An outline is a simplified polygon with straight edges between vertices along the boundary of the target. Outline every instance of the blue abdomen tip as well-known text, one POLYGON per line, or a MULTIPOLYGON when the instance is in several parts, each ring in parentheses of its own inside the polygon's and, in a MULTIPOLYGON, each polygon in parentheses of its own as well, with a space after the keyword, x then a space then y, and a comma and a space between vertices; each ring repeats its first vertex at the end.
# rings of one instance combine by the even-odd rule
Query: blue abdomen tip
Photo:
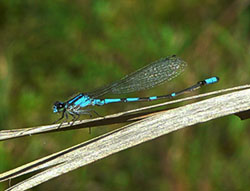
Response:
POLYGON ((211 84, 216 83, 220 80, 219 79, 218 77, 212 77, 210 78, 209 78, 205 80, 206 84, 211 84))

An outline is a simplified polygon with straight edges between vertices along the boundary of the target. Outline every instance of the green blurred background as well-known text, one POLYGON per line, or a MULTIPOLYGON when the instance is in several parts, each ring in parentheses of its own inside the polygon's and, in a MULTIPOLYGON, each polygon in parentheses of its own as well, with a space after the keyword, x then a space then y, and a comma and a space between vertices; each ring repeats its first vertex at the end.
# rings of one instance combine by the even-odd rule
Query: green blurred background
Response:
MULTIPOLYGON (((152 90, 131 94, 138 96, 158 95, 181 89, 207 77, 218 75, 221 80, 219 84, 207 87, 195 93, 206 92, 249 83, 250 61, 250 17, 249 0, 221 0, 188 1, 180 0, 157 0, 153 1, 133 0, 120 1, 88 0, 79 1, 51 0, 38 1, 26 0, 1 0, 0 8, 0 129, 12 129, 49 124, 59 117, 52 113, 52 104, 57 100, 65 100, 75 93, 89 91, 116 80, 157 59, 176 53, 189 64, 184 74, 173 81, 152 90)), ((125 151, 121 152, 52 180, 33 189, 34 190, 91 190, 95 191, 122 190, 134 190, 138 191, 151 190, 174 190, 178 191, 195 190, 248 190, 250 186, 250 170, 249 166, 250 152, 250 120, 241 121, 235 115, 222 118, 181 130, 125 151)), ((0 143, 0 172, 4 172, 18 166, 69 147, 121 126, 119 125, 93 128, 90 135, 86 129, 38 135, 6 141, 0 143)), ((96 108, 97 112, 105 115, 146 105, 149 103, 134 103, 132 104, 118 104, 96 108)), ((11 181, 13 185, 29 176, 24 176, 11 181)), ((8 187, 8 182, 0 184, 0 191, 8 187)))

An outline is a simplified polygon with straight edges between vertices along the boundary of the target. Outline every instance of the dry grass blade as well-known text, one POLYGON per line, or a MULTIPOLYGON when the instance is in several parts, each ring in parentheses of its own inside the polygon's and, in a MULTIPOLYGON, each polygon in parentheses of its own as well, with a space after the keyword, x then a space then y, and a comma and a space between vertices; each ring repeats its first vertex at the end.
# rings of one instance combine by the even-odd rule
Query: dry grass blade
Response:
POLYGON ((164 135, 182 128, 224 116, 248 110, 250 109, 250 89, 247 89, 235 92, 224 95, 222 95, 195 103, 174 109, 158 113, 154 115, 128 125, 109 133, 60 152, 54 154, 0 175, 0 180, 5 180, 40 169, 47 168, 47 169, 9 188, 8 190, 26 190, 63 174, 113 154, 118 152, 164 135))
POLYGON ((135 121, 139 119, 143 118, 148 114, 153 112, 138 113, 138 112, 142 112, 151 109, 159 107, 177 103, 190 100, 204 97, 208 96, 221 94, 224 93, 243 89, 250 88, 250 85, 243 85, 245 86, 241 86, 225 89, 212 92, 193 96, 176 100, 174 100, 158 104, 153 105, 132 110, 128 111, 97 118, 78 121, 72 126, 70 124, 66 123, 64 123, 58 130, 58 124, 40 126, 20 129, 10 130, 4 130, 0 131, 0 141, 11 139, 19 137, 28 136, 36 134, 46 133, 49 132, 69 130, 81 128, 95 127, 96 126, 112 124, 117 123, 121 123, 135 121))

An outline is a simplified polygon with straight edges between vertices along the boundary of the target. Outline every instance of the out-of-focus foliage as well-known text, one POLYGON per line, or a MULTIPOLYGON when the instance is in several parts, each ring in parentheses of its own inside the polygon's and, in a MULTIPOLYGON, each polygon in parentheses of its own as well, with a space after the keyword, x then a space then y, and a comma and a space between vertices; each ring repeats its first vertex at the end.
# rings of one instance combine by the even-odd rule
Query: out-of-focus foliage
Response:
MULTIPOLYGON (((52 123, 58 116, 53 115, 51 107, 55 100, 63 100, 80 91, 89 91, 115 80, 155 60, 169 55, 176 54, 188 62, 189 66, 184 75, 172 82, 152 90, 135 94, 141 96, 162 94, 188 86, 197 81, 216 74, 221 80, 219 84, 200 90, 209 91, 249 83, 250 63, 250 14, 248 0, 222 1, 208 0, 202 1, 166 0, 145 1, 141 0, 111 1, 97 0, 93 1, 87 0, 80 1, 50 0, 35 1, 27 0, 2 0, 0 5, 0 129, 11 129, 52 123)), ((246 190, 250 188, 250 170, 249 166, 250 152, 249 121, 241 121, 234 115, 202 124, 200 129, 195 127, 180 131, 139 146, 90 165, 39 186, 35 190, 177 190, 181 191, 188 190, 246 190)), ((0 144, 0 168, 2 172, 83 141, 110 130, 111 127, 93 128, 91 135, 85 130, 39 135, 7 141, 0 144)), ((145 104, 120 104, 96 108, 98 112, 104 115, 144 105, 145 104)), ((7 187, 7 183, 0 185, 1 190, 7 187)), ((12 180, 13 184, 22 179, 12 180)))

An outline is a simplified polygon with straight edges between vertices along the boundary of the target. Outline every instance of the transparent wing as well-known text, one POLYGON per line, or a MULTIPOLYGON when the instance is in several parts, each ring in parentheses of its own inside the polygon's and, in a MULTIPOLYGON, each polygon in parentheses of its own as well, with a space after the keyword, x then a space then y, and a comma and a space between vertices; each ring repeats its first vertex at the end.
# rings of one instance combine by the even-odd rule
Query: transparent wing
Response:
POLYGON ((173 56, 167 57, 154 62, 140 69, 133 73, 126 76, 119 81, 113 83, 109 85, 92 92, 86 94, 93 98, 102 96, 103 95, 109 93, 116 94, 120 94, 133 92, 148 89, 160 84, 164 82, 165 81, 169 81, 176 77, 177 76, 183 71, 186 66, 186 62, 182 60, 174 55, 173 56))

